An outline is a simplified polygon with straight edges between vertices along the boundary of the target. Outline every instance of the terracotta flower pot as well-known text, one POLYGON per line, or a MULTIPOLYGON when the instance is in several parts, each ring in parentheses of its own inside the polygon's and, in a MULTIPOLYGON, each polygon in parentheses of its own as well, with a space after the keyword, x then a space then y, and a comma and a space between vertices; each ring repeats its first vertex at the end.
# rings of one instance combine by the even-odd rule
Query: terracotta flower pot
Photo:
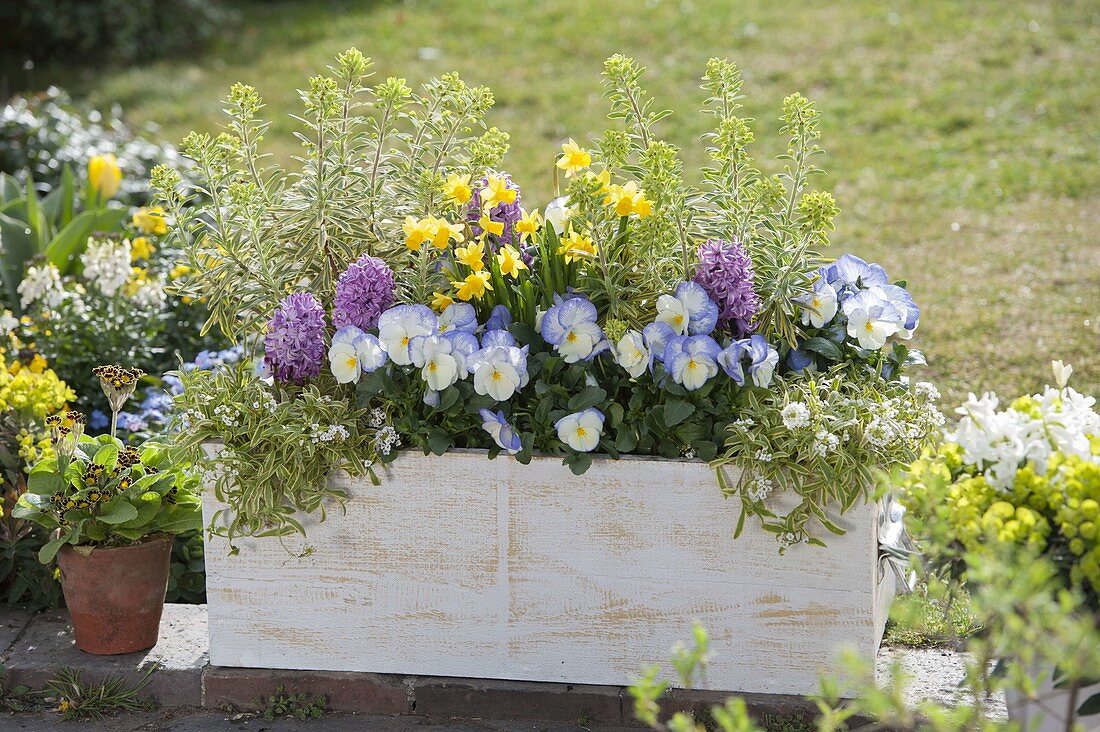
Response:
POLYGON ((86 555, 71 546, 63 547, 58 556, 65 601, 69 609, 77 647, 85 652, 101 655, 123 654, 147 649, 156 645, 169 574, 172 539, 171 535, 157 535, 130 546, 102 548, 94 548, 86 555))

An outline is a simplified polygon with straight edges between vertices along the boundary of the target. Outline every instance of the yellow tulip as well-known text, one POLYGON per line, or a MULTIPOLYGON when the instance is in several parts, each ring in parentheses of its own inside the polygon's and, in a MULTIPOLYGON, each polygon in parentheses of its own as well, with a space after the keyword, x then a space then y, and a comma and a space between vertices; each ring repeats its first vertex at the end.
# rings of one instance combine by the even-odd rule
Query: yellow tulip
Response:
POLYGON ((116 157, 109 153, 104 155, 98 155, 91 158, 88 164, 88 180, 91 187, 102 200, 110 199, 118 192, 122 176, 116 157))

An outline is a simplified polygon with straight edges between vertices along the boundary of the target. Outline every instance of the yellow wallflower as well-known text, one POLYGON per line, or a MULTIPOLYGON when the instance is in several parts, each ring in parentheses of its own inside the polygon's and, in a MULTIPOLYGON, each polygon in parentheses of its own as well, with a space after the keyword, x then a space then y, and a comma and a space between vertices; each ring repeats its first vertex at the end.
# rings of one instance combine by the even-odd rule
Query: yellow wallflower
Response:
POLYGON ((454 299, 450 296, 444 293, 436 291, 437 292, 433 292, 433 298, 431 302, 431 307, 438 312, 441 312, 454 303, 454 299))
POLYGON ((111 198, 116 194, 120 186, 121 178, 121 170, 113 153, 91 157, 88 164, 88 182, 92 189, 104 200, 111 198))
POLYGON ((33 374, 39 375, 43 374, 47 366, 47 360, 40 354, 36 353, 27 367, 29 371, 33 374))
POLYGON ((520 271, 527 269, 527 265, 522 260, 519 252, 511 246, 504 246, 500 250, 496 257, 498 263, 502 274, 509 277, 518 278, 520 271))
POLYGON ((471 274, 463 281, 452 281, 452 286, 457 289, 457 297, 463 301, 468 301, 472 299, 481 299, 484 295, 486 290, 490 291, 493 289, 489 283, 490 273, 486 271, 479 271, 471 274))
POLYGON ((513 188, 509 188, 507 184, 507 180, 500 176, 488 176, 486 180, 486 184, 481 193, 481 205, 483 209, 487 210, 499 203, 508 204, 514 203, 517 195, 517 190, 513 188))
POLYGON ((483 214, 477 224, 483 229, 484 234, 492 234, 498 236, 502 235, 504 228, 503 222, 497 222, 490 219, 488 215, 483 214))
POLYGON ((408 248, 413 251, 419 251, 423 243, 432 239, 434 232, 433 220, 429 217, 424 219, 417 219, 411 216, 406 216, 403 228, 406 238, 405 243, 408 248))
POLYGON ((131 240, 131 260, 135 262, 141 260, 146 260, 150 259, 155 249, 147 237, 143 236, 139 236, 131 240))
POLYGON ((466 204, 472 196, 472 189, 470 183, 470 175, 451 174, 448 178, 444 185, 444 196, 447 202, 460 206, 466 204))
POLYGON ((140 208, 132 217, 132 224, 146 235, 152 235, 161 236, 167 233, 167 225, 163 208, 158 206, 140 208))
POLYGON ((522 216, 516 223, 514 229, 519 235, 521 242, 533 237, 537 232, 542 220, 537 208, 529 214, 521 209, 522 216))
POLYGON ((570 231, 559 247, 557 254, 565 256, 566 263, 571 263, 576 260, 593 258, 597 255, 598 250, 591 238, 582 235, 574 231, 570 231))
POLYGON ((479 271, 484 269, 484 243, 471 243, 469 246, 456 248, 455 253, 457 261, 475 271, 479 271))
POLYGON ((452 224, 443 219, 430 218, 434 229, 431 238, 432 245, 436 248, 440 250, 446 249, 451 240, 459 243, 464 241, 463 226, 457 223, 452 224))
POLYGON ((589 166, 592 159, 590 153, 577 145, 572 138, 568 142, 562 145, 563 155, 556 161, 556 166, 560 169, 564 170, 567 178, 589 166))
POLYGON ((178 264, 172 268, 169 273, 169 278, 172 280, 176 280, 191 273, 192 269, 188 265, 182 264, 178 264))
POLYGON ((652 204, 645 196, 643 190, 638 188, 635 182, 631 181, 622 186, 611 185, 603 204, 612 206, 619 216, 628 216, 633 213, 642 218, 652 214, 652 204))

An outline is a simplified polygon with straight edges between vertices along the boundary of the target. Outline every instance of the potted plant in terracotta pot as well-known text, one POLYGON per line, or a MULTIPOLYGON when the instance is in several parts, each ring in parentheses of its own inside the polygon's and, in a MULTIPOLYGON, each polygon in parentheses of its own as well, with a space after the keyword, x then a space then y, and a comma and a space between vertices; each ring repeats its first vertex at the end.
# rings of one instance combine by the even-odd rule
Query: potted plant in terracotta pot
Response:
MULTIPOLYGON (((171 462, 165 445, 150 441, 139 447, 124 444, 112 434, 93 437, 84 434, 84 416, 71 411, 47 419, 53 439, 54 453, 36 464, 28 477, 28 488, 12 514, 30 520, 54 532, 51 540, 38 554, 43 564, 58 559, 65 599, 71 615, 77 647, 86 652, 105 655, 134 652, 155 646, 167 586, 173 535, 201 527, 201 506, 193 486, 197 481, 171 462)), ((111 366, 96 369, 116 416, 141 376, 140 372, 111 366)))

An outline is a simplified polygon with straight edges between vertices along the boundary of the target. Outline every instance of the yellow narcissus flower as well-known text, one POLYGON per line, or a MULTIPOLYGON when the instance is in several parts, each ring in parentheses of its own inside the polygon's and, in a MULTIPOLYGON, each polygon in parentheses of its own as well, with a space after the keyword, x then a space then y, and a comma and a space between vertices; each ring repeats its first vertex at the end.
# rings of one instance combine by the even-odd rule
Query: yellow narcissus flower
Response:
POLYGON ((158 206, 140 208, 132 217, 132 224, 146 235, 152 235, 161 236, 167 233, 167 225, 163 208, 158 206))
POLYGON ((541 217, 537 208, 529 214, 521 209, 522 216, 516 223, 514 228, 522 243, 536 234, 541 224, 541 217))
POLYGON ((444 185, 444 196, 447 202, 459 206, 464 205, 469 201, 472 196, 472 189, 470 183, 470 175, 451 174, 447 179, 444 185))
POLYGON ((444 310, 455 302, 452 297, 444 293, 436 291, 437 292, 433 292, 433 298, 431 302, 431 307, 438 312, 443 312, 444 310))
POLYGON ((452 281, 452 284, 457 290, 456 296, 463 301, 468 301, 472 299, 481 299, 484 295, 486 290, 490 291, 493 289, 489 283, 490 273, 486 271, 479 271, 471 274, 463 281, 452 281))
POLYGON ((644 218, 652 213, 652 203, 645 198, 644 191, 638 188, 635 182, 631 181, 622 186, 616 185, 611 185, 603 203, 613 207, 618 215, 622 217, 628 216, 633 213, 637 214, 640 218, 644 218))
POLYGON ((109 153, 104 155, 98 155, 91 158, 88 164, 88 183, 101 199, 105 200, 113 197, 119 190, 122 174, 115 155, 109 153))
POLYGON ((594 258, 597 254, 598 250, 591 238, 582 235, 574 231, 570 231, 568 235, 559 247, 557 253, 564 256, 567 264, 577 260, 594 258))
POLYGON ((593 173, 590 171, 586 173, 586 179, 590 184, 594 183, 598 183, 600 187, 598 192, 605 195, 610 192, 610 171, 605 169, 598 174, 593 173))
POLYGON ((492 234, 496 236, 502 236, 504 228, 504 223, 491 220, 488 215, 483 214, 477 224, 483 229, 484 234, 492 234))
POLYGON ((501 176, 488 176, 486 179, 486 184, 481 193, 481 205, 484 210, 487 210, 499 203, 508 204, 514 203, 517 195, 517 189, 508 187, 508 181, 501 176))
POLYGON ((411 216, 407 216, 402 227, 406 237, 405 243, 408 249, 415 251, 419 251, 424 242, 431 240, 435 231, 431 217, 423 219, 417 219, 411 216))
POLYGON ((135 262, 141 260, 149 260, 155 250, 155 248, 146 236, 139 236, 131 240, 131 261, 135 262))
POLYGON ((496 257, 498 263, 502 274, 514 278, 518 278, 520 271, 527 269, 527 265, 522 260, 519 252, 511 246, 504 246, 500 250, 496 257))
POLYGON ((451 240, 460 243, 464 241, 463 226, 460 224, 452 224, 443 219, 435 219, 431 219, 434 230, 431 239, 432 245, 437 249, 441 250, 446 249, 451 240))
POLYGON ((476 272, 484 269, 484 243, 471 243, 469 246, 456 248, 455 253, 456 257, 456 261, 468 267, 476 272))
POLYGON ((565 177, 570 177, 575 173, 585 169, 591 164, 591 154, 576 144, 572 138, 568 142, 562 145, 562 155, 556 162, 557 167, 565 171, 565 177))

